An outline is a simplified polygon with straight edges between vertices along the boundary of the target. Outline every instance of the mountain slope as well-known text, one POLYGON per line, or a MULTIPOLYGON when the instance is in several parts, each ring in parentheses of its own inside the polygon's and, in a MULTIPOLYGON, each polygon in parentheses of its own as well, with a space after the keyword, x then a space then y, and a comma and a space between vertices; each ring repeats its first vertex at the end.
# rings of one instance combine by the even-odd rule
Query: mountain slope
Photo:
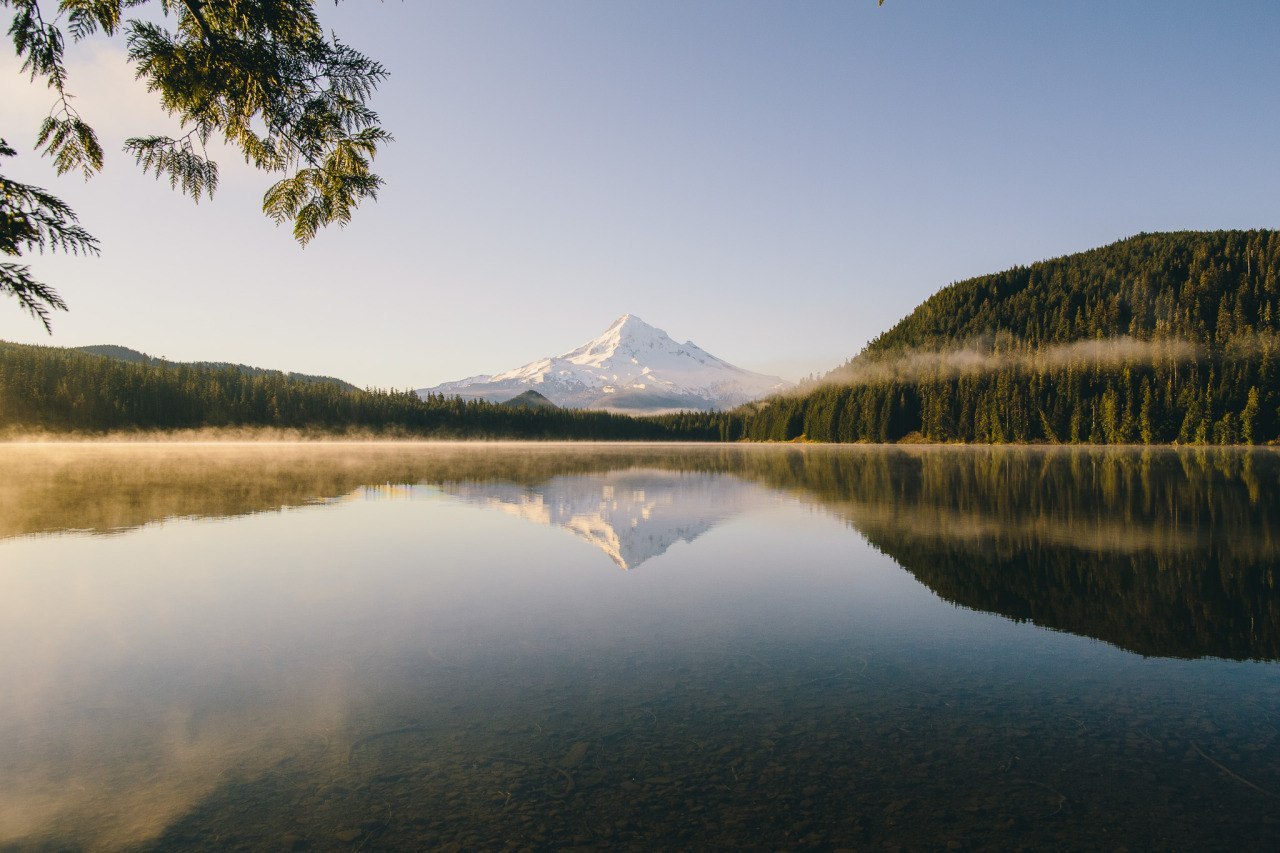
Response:
POLYGON ((1000 335, 1035 347, 1097 338, 1175 339, 1205 346, 1222 345, 1239 332, 1276 331, 1280 326, 1280 233, 1273 231, 1220 231, 1141 234, 1106 246, 955 283, 939 291, 866 347, 865 354, 880 355, 911 349, 939 349, 1000 335))
POLYGON ((602 335, 577 348, 554 357, 544 358, 500 374, 476 376, 418 390, 419 396, 444 395, 501 402, 532 388, 560 407, 650 412, 680 409, 705 410, 729 408, 787 388, 791 384, 780 378, 762 375, 736 367, 702 350, 690 341, 680 344, 634 315, 626 314, 616 320, 602 335))
POLYGON ((787 440, 801 436, 820 441, 894 441, 901 440, 1003 442, 1253 444, 1280 440, 1280 231, 1221 231, 1143 234, 1104 247, 956 283, 944 288, 809 391, 743 409, 743 438, 787 440))

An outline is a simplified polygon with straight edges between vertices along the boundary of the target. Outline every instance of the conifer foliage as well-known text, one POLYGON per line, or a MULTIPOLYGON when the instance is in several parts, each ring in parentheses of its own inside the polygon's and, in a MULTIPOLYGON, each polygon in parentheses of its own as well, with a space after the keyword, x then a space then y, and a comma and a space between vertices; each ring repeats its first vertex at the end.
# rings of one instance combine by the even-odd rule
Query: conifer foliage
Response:
MULTIPOLYGON (((371 170, 378 148, 392 139, 367 103, 388 72, 383 66, 323 30, 311 0, 56 0, 0 0, 0 7, 14 10, 9 35, 31 81, 44 81, 53 92, 54 106, 36 134, 36 148, 52 158, 59 174, 78 173, 87 179, 103 168, 103 150, 95 132, 74 108, 65 60, 66 36, 77 42, 94 34, 123 35, 137 75, 181 124, 180 136, 156 134, 130 138, 124 146, 142 168, 197 201, 213 195, 218 183, 218 168, 205 147, 216 137, 241 152, 248 164, 282 177, 264 194, 264 212, 278 224, 291 223, 294 236, 304 246, 326 225, 346 225, 359 203, 376 197, 383 180, 371 170), (126 11, 146 6, 160 11, 160 20, 126 17, 126 11)), ((37 209, 46 212, 45 239, 37 248, 92 250, 95 245, 66 206, 44 192, 6 181, 0 201, 0 222, 19 237, 0 242, 0 250, 14 256, 33 246, 21 230, 37 209)), ((9 263, 0 275, 0 288, 48 326, 48 311, 66 309, 54 290, 32 279, 27 268, 9 263)), ((0 155, 13 156, 13 149, 3 145, 0 155)))
MULTIPOLYGON (((97 253, 97 241, 78 224, 75 213, 59 199, 40 188, 10 180, 0 174, 0 253, 10 256, 19 256, 25 251, 50 249, 79 253, 97 253)), ((10 261, 0 261, 0 291, 16 298, 20 306, 50 329, 49 310, 65 310, 65 304, 55 291, 32 277, 28 266, 10 261)), ((0 138, 0 157, 14 156, 15 151, 0 138)))
POLYGON ((894 442, 907 437, 939 442, 1145 444, 1258 444, 1280 441, 1280 231, 1220 231, 1143 234, 1105 247, 953 284, 943 289, 809 391, 741 408, 730 437, 748 439, 894 442))

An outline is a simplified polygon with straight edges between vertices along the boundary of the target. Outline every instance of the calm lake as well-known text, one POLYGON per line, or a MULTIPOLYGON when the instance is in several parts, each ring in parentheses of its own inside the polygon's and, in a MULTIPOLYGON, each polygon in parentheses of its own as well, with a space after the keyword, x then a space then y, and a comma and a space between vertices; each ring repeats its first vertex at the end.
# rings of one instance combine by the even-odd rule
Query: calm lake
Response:
POLYGON ((1276 849, 1280 835, 1280 455, 1269 451, 1134 451, 755 446, 321 445, 0 446, 0 849, 217 849, 800 848, 1276 849))

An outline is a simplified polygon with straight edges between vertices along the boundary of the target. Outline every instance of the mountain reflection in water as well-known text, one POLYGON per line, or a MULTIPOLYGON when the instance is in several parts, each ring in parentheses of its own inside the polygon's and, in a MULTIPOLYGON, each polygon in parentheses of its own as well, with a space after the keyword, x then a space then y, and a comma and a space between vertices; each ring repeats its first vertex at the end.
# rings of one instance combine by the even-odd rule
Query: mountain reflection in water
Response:
POLYGON ((665 552, 676 542, 690 542, 726 519, 768 504, 761 490, 731 476, 710 473, 676 472, 647 469, 625 469, 606 473, 554 478, 532 487, 505 483, 449 483, 442 488, 446 494, 477 505, 497 510, 543 525, 561 527, 598 548, 623 570, 632 569, 665 552))
POLYGON ((725 520, 769 505, 769 494, 786 494, 835 514, 939 596, 959 605, 1098 639, 1147 656, 1280 660, 1280 598, 1275 592, 1280 556, 1280 459, 1274 452, 1068 449, 711 448, 682 446, 591 446, 568 453, 556 445, 315 447, 7 448, 0 456, 0 537, 72 531, 112 533, 172 518, 226 517, 303 506, 410 486, 574 533, 626 570, 659 556, 677 541, 690 542, 725 520))
POLYGON ((319 445, 299 446, 0 446, 0 840, 0 849, 497 849, 518 847, 912 849, 1274 849, 1280 838, 1280 682, 1276 682, 1280 467, 1274 452, 749 446, 319 445))

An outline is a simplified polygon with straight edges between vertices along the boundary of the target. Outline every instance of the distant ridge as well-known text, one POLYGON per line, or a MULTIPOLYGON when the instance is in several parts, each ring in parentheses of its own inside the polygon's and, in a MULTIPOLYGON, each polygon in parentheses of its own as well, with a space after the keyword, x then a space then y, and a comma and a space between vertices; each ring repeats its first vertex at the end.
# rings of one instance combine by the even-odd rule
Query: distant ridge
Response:
POLYGON ((624 314, 599 336, 581 346, 557 356, 544 358, 500 374, 475 376, 419 390, 419 396, 442 395, 501 402, 530 389, 535 391, 561 408, 597 409, 634 414, 649 414, 679 410, 725 410, 792 387, 781 377, 763 375, 742 369, 713 356, 690 341, 681 344, 633 314, 624 314))
POLYGON ((279 375, 292 380, 310 383, 327 383, 334 384, 345 390, 359 390, 355 385, 334 377, 307 374, 270 369, 235 363, 202 361, 196 362, 175 362, 153 356, 127 347, 110 344, 88 346, 69 348, 73 351, 109 358, 119 361, 164 367, 192 367, 212 369, 234 369, 247 376, 279 375))
POLYGON ((502 405, 516 408, 537 409, 558 409, 559 407, 537 391, 530 389, 502 403, 502 405))

